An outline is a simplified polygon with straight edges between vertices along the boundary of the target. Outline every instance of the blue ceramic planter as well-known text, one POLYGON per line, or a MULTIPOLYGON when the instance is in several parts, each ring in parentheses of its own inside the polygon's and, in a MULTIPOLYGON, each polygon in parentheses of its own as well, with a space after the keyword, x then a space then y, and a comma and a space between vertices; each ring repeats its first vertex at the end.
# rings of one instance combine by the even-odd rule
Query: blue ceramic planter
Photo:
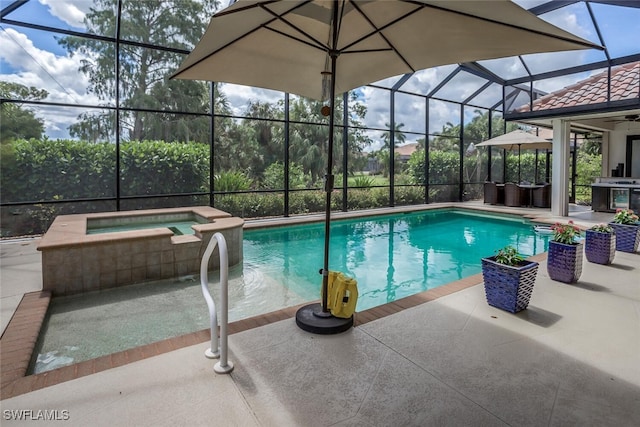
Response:
POLYGON ((539 264, 533 261, 524 261, 518 266, 509 266, 495 262, 495 257, 482 258, 482 267, 485 291, 487 302, 490 305, 512 313, 515 313, 527 308, 534 286, 539 264))
POLYGON ((608 224, 614 229, 616 236, 616 250, 623 252, 627 252, 632 253, 637 251, 640 240, 640 226, 632 224, 621 224, 612 222, 608 224))
POLYGON ((611 264, 614 258, 615 254, 616 237, 614 233, 609 233, 592 230, 586 230, 585 249, 585 255, 588 261, 594 263, 606 265, 611 264))
POLYGON ((557 242, 553 240, 549 242, 549 247, 547 261, 547 269, 550 279, 566 283, 572 283, 578 280, 582 272, 583 254, 583 244, 566 244, 557 242))

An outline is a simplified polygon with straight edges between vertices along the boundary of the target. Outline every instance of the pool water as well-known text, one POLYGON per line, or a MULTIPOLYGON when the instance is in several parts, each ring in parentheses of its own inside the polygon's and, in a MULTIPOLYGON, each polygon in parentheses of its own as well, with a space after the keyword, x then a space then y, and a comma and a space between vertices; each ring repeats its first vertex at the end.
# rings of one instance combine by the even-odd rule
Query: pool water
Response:
MULTIPOLYGON (((359 294, 356 311, 361 311, 452 282, 481 272, 481 258, 494 255, 495 251, 507 245, 513 245, 523 255, 528 256, 547 251, 548 236, 536 235, 530 223, 521 219, 496 218, 485 214, 474 214, 461 211, 448 210, 422 212, 373 218, 338 221, 332 223, 329 270, 340 271, 357 280, 359 294)), ((324 224, 293 226, 244 232, 244 263, 249 262, 265 274, 309 300, 318 299, 322 279, 319 272, 323 265, 324 237, 324 224)))
MULTIPOLYGON (((36 358, 30 372, 38 373, 101 356, 209 328, 209 312, 201 291, 199 275, 189 275, 178 279, 155 281, 71 296, 52 298, 38 344, 36 358)), ((229 318, 230 322, 300 304, 306 301, 249 267, 235 266, 229 270, 229 318)), ((214 300, 218 302, 220 293, 219 272, 210 272, 209 277, 209 288, 214 300)))
MULTIPOLYGON (((481 258, 494 255, 496 250, 511 244, 522 254, 528 256, 547 251, 549 236, 536 233, 526 220, 454 210, 432 210, 413 213, 335 221, 331 225, 330 270, 340 271, 357 280, 359 295, 356 311, 360 311, 433 288, 481 272, 481 258)), ((53 299, 42 331, 32 372, 40 372, 176 336, 209 328, 208 310, 201 293, 198 276, 186 276, 177 279, 133 285, 109 290, 53 299)), ((320 299, 321 275, 317 272, 323 267, 324 223, 249 230, 244 232, 244 264, 231 269, 229 277, 229 320, 233 321, 320 299)), ((220 294, 217 271, 209 275, 211 293, 217 302, 220 294)))
POLYGON ((194 231, 190 226, 200 224, 200 222, 193 220, 178 220, 174 221, 165 221, 141 223, 129 223, 87 228, 87 234, 97 234, 145 229, 160 228, 168 228, 176 235, 193 235, 194 231))

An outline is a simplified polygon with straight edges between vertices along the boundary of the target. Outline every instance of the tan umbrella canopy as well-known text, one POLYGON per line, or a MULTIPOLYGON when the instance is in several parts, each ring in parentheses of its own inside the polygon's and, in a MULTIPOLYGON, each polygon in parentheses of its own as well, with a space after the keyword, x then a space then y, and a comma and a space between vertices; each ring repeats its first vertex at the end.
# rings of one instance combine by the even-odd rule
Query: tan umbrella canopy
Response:
POLYGON ((370 0, 241 0, 214 14, 204 36, 174 74, 172 78, 225 82, 265 88, 292 93, 320 100, 328 99, 329 130, 327 156, 325 242, 322 293, 322 304, 305 307, 297 312, 296 321, 301 328, 314 333, 336 333, 348 329, 353 323, 337 321, 327 313, 327 296, 331 192, 333 188, 334 95, 386 78, 441 65, 533 53, 595 48, 599 47, 548 23, 508 0, 470 1, 370 0))
MULTIPOLYGON (((520 181, 521 170, 520 153, 522 149, 552 149, 552 142, 545 139, 522 130, 516 130, 485 141, 475 145, 477 147, 494 146, 508 150, 518 150, 518 181, 520 181)), ((535 175, 537 178, 538 157, 536 151, 536 159, 535 166, 536 170, 535 175)))
POLYGON ((316 99, 322 99, 322 71, 331 72, 330 58, 334 55, 338 58, 333 76, 337 94, 389 77, 441 65, 524 54, 590 48, 594 45, 546 22, 508 0, 462 1, 316 0, 258 1, 239 1, 214 15, 204 36, 173 76, 180 79, 209 80, 240 84, 284 91, 316 99))
POLYGON ((552 142, 522 130, 516 130, 485 141, 475 145, 476 147, 493 146, 509 150, 522 149, 552 149, 552 142))

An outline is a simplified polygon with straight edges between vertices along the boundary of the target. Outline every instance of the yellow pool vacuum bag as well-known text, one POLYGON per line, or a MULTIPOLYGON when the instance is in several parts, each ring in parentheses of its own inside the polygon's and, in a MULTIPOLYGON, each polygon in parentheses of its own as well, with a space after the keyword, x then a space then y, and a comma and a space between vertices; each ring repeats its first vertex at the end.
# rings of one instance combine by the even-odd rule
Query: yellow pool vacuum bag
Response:
POLYGON ((358 296, 357 281, 346 276, 341 272, 329 271, 327 291, 327 307, 334 317, 345 318, 351 317, 355 311, 358 296))

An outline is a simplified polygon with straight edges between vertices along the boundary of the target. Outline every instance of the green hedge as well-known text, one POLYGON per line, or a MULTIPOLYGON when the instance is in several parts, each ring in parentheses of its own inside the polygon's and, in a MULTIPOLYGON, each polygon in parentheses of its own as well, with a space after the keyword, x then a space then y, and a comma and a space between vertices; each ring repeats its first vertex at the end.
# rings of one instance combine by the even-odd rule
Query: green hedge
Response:
MULTIPOLYGON (((0 178, 2 183, 2 202, 69 200, 81 198, 115 197, 116 193, 116 146, 110 143, 92 143, 70 140, 32 140, 19 140, 3 144, 0 178)), ((207 191, 209 176, 209 148, 205 145, 197 144, 168 143, 160 141, 122 142, 120 163, 121 175, 121 194, 129 196, 207 191)))
MULTIPOLYGON (((116 145, 109 143, 92 143, 72 140, 22 139, 2 144, 0 171, 1 195, 3 203, 37 202, 26 209, 20 219, 10 207, 2 209, 3 236, 41 233, 46 229, 55 215, 75 207, 72 211, 85 212, 79 198, 113 198, 116 194, 116 145), (69 201, 69 203, 53 205, 36 204, 40 201, 69 201)), ((197 192, 209 193, 209 146, 196 143, 169 143, 162 141, 122 142, 120 146, 121 196, 133 196, 175 194, 197 192)), ((236 216, 247 218, 282 216, 284 212, 284 196, 282 192, 218 194, 214 199, 215 206, 236 216)), ((459 200, 459 152, 431 151, 430 156, 430 179, 429 202, 443 202, 459 200)), ((411 205, 424 203, 424 151, 417 151, 409 160, 406 179, 397 180, 416 185, 394 187, 394 205, 411 205)), ((348 189, 347 210, 370 209, 389 205, 389 186, 348 189)), ((590 203, 590 184, 594 176, 599 176, 601 157, 581 152, 578 159, 578 185, 576 198, 579 203, 590 203)), ((290 192, 289 211, 292 215, 324 212, 326 194, 321 190, 304 190, 290 192)), ((121 200, 121 208, 126 209, 164 207, 177 203, 201 203, 197 197, 184 196, 188 199, 159 197, 121 200)), ((463 159, 465 181, 483 180, 486 175, 486 153, 480 153, 481 158, 470 156, 463 159)), ((521 180, 534 181, 535 156, 531 153, 523 153, 520 159, 521 180)), ((235 184, 240 178, 230 176, 231 172, 218 175, 217 182, 221 188, 223 177, 229 186, 243 191, 251 184, 248 180, 241 186, 235 184)), ((482 197, 482 185, 465 185, 463 199, 468 200, 482 197)), ((507 161, 507 180, 517 180, 517 156, 508 156, 507 161)), ((332 210, 342 210, 342 190, 332 192, 332 210)), ((538 159, 539 177, 544 176, 544 155, 538 159)), ((502 160, 497 154, 493 159, 497 169, 502 160)), ((274 166, 275 182, 282 182, 274 166)))
POLYGON ((2 183, 2 202, 39 201, 46 201, 58 198, 67 199, 109 197, 115 195, 115 146, 107 143, 91 144, 86 142, 66 140, 19 140, 3 144, 3 154, 1 164, 0 176, 2 183))
MULTIPOLYGON (((19 140, 3 145, 0 179, 3 183, 2 202, 18 202, 62 200, 72 201, 79 198, 107 198, 116 196, 116 145, 109 143, 93 143, 71 140, 19 140)), ((209 148, 204 144, 167 143, 162 141, 142 141, 138 142, 123 142, 120 147, 121 195, 130 196, 177 194, 188 192, 207 192, 209 181, 209 148)), ((266 193, 259 197, 238 195, 228 198, 220 198, 220 204, 235 212, 244 212, 246 217, 261 216, 257 213, 269 213, 263 216, 281 215, 284 210, 282 194, 266 193)), ((431 156, 432 184, 454 184, 457 180, 457 153, 433 152, 431 156)), ((348 204, 348 209, 362 209, 388 205, 388 187, 381 188, 351 189, 348 204)), ((322 191, 297 191, 290 194, 290 211, 294 213, 310 213, 324 210, 325 197, 322 191)), ((395 204, 413 204, 423 202, 423 190, 419 187, 396 187, 395 204)), ((412 183, 420 184, 419 172, 423 166, 414 162, 412 183)), ((341 192, 337 191, 333 202, 336 208, 341 206, 341 192)))
MULTIPOLYGON (((214 199, 215 207, 239 217, 250 218, 282 216, 284 212, 284 193, 240 193, 232 194, 216 195, 214 199)), ((347 210, 353 210, 369 209, 389 206, 389 187, 377 187, 364 189, 348 189, 347 210)), ((326 192, 320 190, 304 190, 290 193, 289 202, 289 210, 291 215, 318 213, 325 211, 326 192)), ((424 203, 424 190, 421 186, 414 187, 396 187, 395 192, 395 205, 412 205, 424 203)), ((342 190, 334 190, 331 201, 333 211, 342 210, 342 190)))
POLYGON ((123 195, 165 194, 207 191, 209 187, 209 147, 203 144, 154 141, 124 142, 121 147, 121 176, 122 180, 121 189, 123 195))

